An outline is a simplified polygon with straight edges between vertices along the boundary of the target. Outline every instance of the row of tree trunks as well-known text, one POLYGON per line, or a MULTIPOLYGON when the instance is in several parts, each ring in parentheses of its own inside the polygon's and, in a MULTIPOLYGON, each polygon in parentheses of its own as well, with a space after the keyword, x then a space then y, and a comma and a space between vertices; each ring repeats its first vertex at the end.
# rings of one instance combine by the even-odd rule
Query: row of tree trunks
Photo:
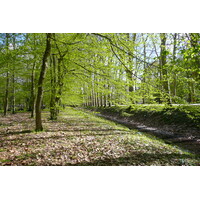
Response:
MULTIPOLYGON (((84 99, 84 106, 99 107, 109 107, 113 105, 114 104, 114 100, 115 100, 113 95, 111 91, 107 94, 103 94, 103 92, 101 92, 97 85, 95 89, 93 88, 91 89, 90 94, 86 95, 84 99)), ((108 90, 107 91, 111 90, 111 89, 111 87, 107 84, 104 85, 104 90, 108 90)))

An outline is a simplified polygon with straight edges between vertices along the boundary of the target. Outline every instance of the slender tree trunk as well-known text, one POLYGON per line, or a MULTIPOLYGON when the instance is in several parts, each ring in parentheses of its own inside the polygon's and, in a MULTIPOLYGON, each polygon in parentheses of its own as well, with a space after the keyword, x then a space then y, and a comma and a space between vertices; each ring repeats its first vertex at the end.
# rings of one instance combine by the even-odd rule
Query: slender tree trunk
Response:
MULTIPOLYGON (((127 71, 126 69, 128 83, 129 87, 128 89, 131 96, 130 100, 131 100, 132 103, 136 103, 135 99, 132 96, 132 94, 135 90, 136 85, 134 75, 133 76, 134 72, 134 70, 136 74, 136 69, 134 69, 133 59, 132 56, 128 56, 129 69, 127 71)), ((132 41, 134 45, 135 44, 136 36, 137 36, 136 33, 133 33, 132 40, 131 42, 131 37, 130 33, 127 33, 127 38, 131 43, 132 41)))
MULTIPOLYGON (((146 58, 147 58, 146 54, 147 56, 146 52, 146 48, 148 36, 146 36, 145 40, 143 37, 143 46, 144 44, 143 48, 144 60, 143 69, 144 67, 143 71, 144 69, 143 75, 143 79, 142 79, 144 86, 144 91, 142 101, 144 105, 146 102, 145 94, 148 93, 149 90, 148 85, 147 83, 146 85, 147 79, 146 81, 147 77, 146 79, 147 74, 146 63, 146 58)), ((144 38, 144 34, 142 34, 143 36, 144 38)))
POLYGON ((35 107, 35 61, 33 64, 31 78, 31 117, 33 118, 34 117, 35 107))
POLYGON ((36 131, 42 131, 43 129, 41 115, 41 107, 43 95, 43 85, 47 68, 48 57, 49 57, 51 50, 51 41, 52 33, 47 33, 46 36, 46 48, 43 57, 43 59, 40 74, 40 76, 38 82, 38 90, 37 94, 36 103, 35 111, 36 117, 35 121, 36 125, 36 131))
MULTIPOLYGON (((195 81, 190 81, 189 88, 190 93, 189 96, 190 96, 189 98, 191 103, 195 103, 196 101, 196 97, 197 97, 196 93, 196 89, 195 91, 197 85, 196 82, 199 82, 200 78, 199 72, 200 62, 199 56, 198 56, 195 56, 194 60, 194 64, 193 64, 195 67, 193 72, 191 72, 190 77, 195 81)), ((198 55, 199 55, 199 51, 198 46, 199 46, 200 34, 198 33, 190 33, 189 36, 191 47, 198 52, 198 55)))
POLYGON ((161 73, 160 80, 161 78, 162 87, 164 91, 164 94, 168 104, 171 104, 171 99, 169 83, 168 77, 167 79, 168 73, 166 67, 167 60, 166 51, 166 42, 167 38, 165 33, 161 33, 160 35, 161 43, 160 60, 160 67, 161 73))
MULTIPOLYGON (((5 91, 4 106, 4 116, 8 115, 7 114, 8 106, 8 101, 9 87, 9 71, 8 67, 9 69, 9 65, 7 62, 7 66, 6 79, 6 86, 5 91)), ((9 45, 9 40, 8 42, 9 38, 9 33, 6 33, 6 51, 8 52, 6 52, 8 55, 9 47, 8 49, 9 45)))
MULTIPOLYGON (((175 33, 173 37, 174 37, 173 53, 173 64, 175 64, 176 54, 176 50, 177 46, 176 48, 177 38, 177 33, 175 33)), ((173 88, 173 95, 176 96, 177 94, 177 77, 176 73, 174 73, 174 77, 173 88)))
MULTIPOLYGON (((15 61, 13 61, 12 77, 12 114, 15 114, 15 61)), ((13 50, 15 50, 15 45, 16 47, 15 42, 15 35, 13 35, 13 50)))
POLYGON ((15 114, 15 75, 13 70, 12 79, 12 88, 13 86, 12 91, 12 114, 15 114))
POLYGON ((194 83, 190 81, 188 84, 189 88, 188 102, 190 103, 194 103, 195 101, 195 94, 194 83))
MULTIPOLYGON (((36 71, 35 73, 36 65, 36 60, 35 62, 36 56, 34 52, 34 62, 32 67, 31 82, 31 118, 35 117, 34 116, 35 111, 36 95, 35 87, 36 79, 36 71)), ((33 35, 33 40, 34 50, 36 50, 36 38, 34 33, 33 35)))
POLYGON ((56 117, 58 116, 59 112, 59 108, 61 104, 61 97, 62 95, 64 82, 63 81, 65 73, 63 71, 63 61, 65 54, 64 55, 60 55, 59 60, 58 58, 57 69, 57 82, 56 86, 57 84, 56 96, 55 100, 56 110, 56 117))
POLYGON ((6 75, 6 87, 5 92, 4 107, 4 116, 8 115, 7 114, 8 106, 8 100, 9 86, 9 72, 7 72, 6 75))
POLYGON ((56 120, 57 118, 56 103, 56 96, 57 92, 56 77, 57 73, 56 72, 56 57, 57 56, 53 55, 51 57, 51 93, 50 108, 50 119, 52 120, 56 120))

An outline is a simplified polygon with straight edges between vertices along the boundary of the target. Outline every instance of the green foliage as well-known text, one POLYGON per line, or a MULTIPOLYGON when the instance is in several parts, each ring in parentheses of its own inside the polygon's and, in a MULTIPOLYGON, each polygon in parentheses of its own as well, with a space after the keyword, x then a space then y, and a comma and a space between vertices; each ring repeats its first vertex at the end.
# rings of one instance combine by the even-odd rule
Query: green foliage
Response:
MULTIPOLYGON (((200 102, 199 73, 199 34, 174 34, 106 33, 102 34, 98 33, 94 34, 76 33, 56 33, 52 39, 52 51, 48 63, 48 67, 44 84, 44 88, 43 105, 45 109, 52 107, 51 103, 52 99, 60 99, 53 105, 57 111, 64 105, 73 105, 96 106, 104 107, 116 105, 145 104, 166 103, 164 104, 172 103, 183 104, 200 102), (163 58, 165 63, 161 64, 163 58), (166 44, 162 42, 166 39, 166 44)), ((7 80, 7 71, 9 75, 8 96, 9 101, 8 106, 10 111, 12 107, 13 95, 15 98, 16 108, 27 110, 33 109, 33 101, 37 92, 39 74, 42 62, 42 58, 45 48, 45 34, 38 33, 18 34, 10 34, 8 39, 5 33, 0 34, 0 99, 0 109, 2 109, 5 102, 5 92, 7 80)))

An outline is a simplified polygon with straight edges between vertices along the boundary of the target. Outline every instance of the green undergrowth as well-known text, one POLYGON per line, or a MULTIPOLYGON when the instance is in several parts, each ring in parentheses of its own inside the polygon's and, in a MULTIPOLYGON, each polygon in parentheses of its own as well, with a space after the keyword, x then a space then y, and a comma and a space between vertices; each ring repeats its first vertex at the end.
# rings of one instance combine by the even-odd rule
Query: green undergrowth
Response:
POLYGON ((191 127, 200 128, 200 106, 192 105, 175 105, 171 106, 159 105, 132 105, 130 106, 118 106, 102 108, 98 108, 97 110, 104 113, 118 116, 131 118, 137 120, 135 121, 144 122, 150 122, 153 124, 158 123, 156 124, 163 125, 183 125, 189 127, 191 127))

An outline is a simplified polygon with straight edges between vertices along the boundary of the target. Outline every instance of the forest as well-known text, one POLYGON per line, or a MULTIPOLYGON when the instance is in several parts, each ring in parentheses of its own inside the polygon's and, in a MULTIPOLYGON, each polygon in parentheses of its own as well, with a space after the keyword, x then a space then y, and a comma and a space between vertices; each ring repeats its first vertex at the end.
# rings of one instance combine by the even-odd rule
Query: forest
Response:
POLYGON ((200 33, 195 33, 0 33, 0 40, 0 165, 200 165, 200 62, 200 33))

